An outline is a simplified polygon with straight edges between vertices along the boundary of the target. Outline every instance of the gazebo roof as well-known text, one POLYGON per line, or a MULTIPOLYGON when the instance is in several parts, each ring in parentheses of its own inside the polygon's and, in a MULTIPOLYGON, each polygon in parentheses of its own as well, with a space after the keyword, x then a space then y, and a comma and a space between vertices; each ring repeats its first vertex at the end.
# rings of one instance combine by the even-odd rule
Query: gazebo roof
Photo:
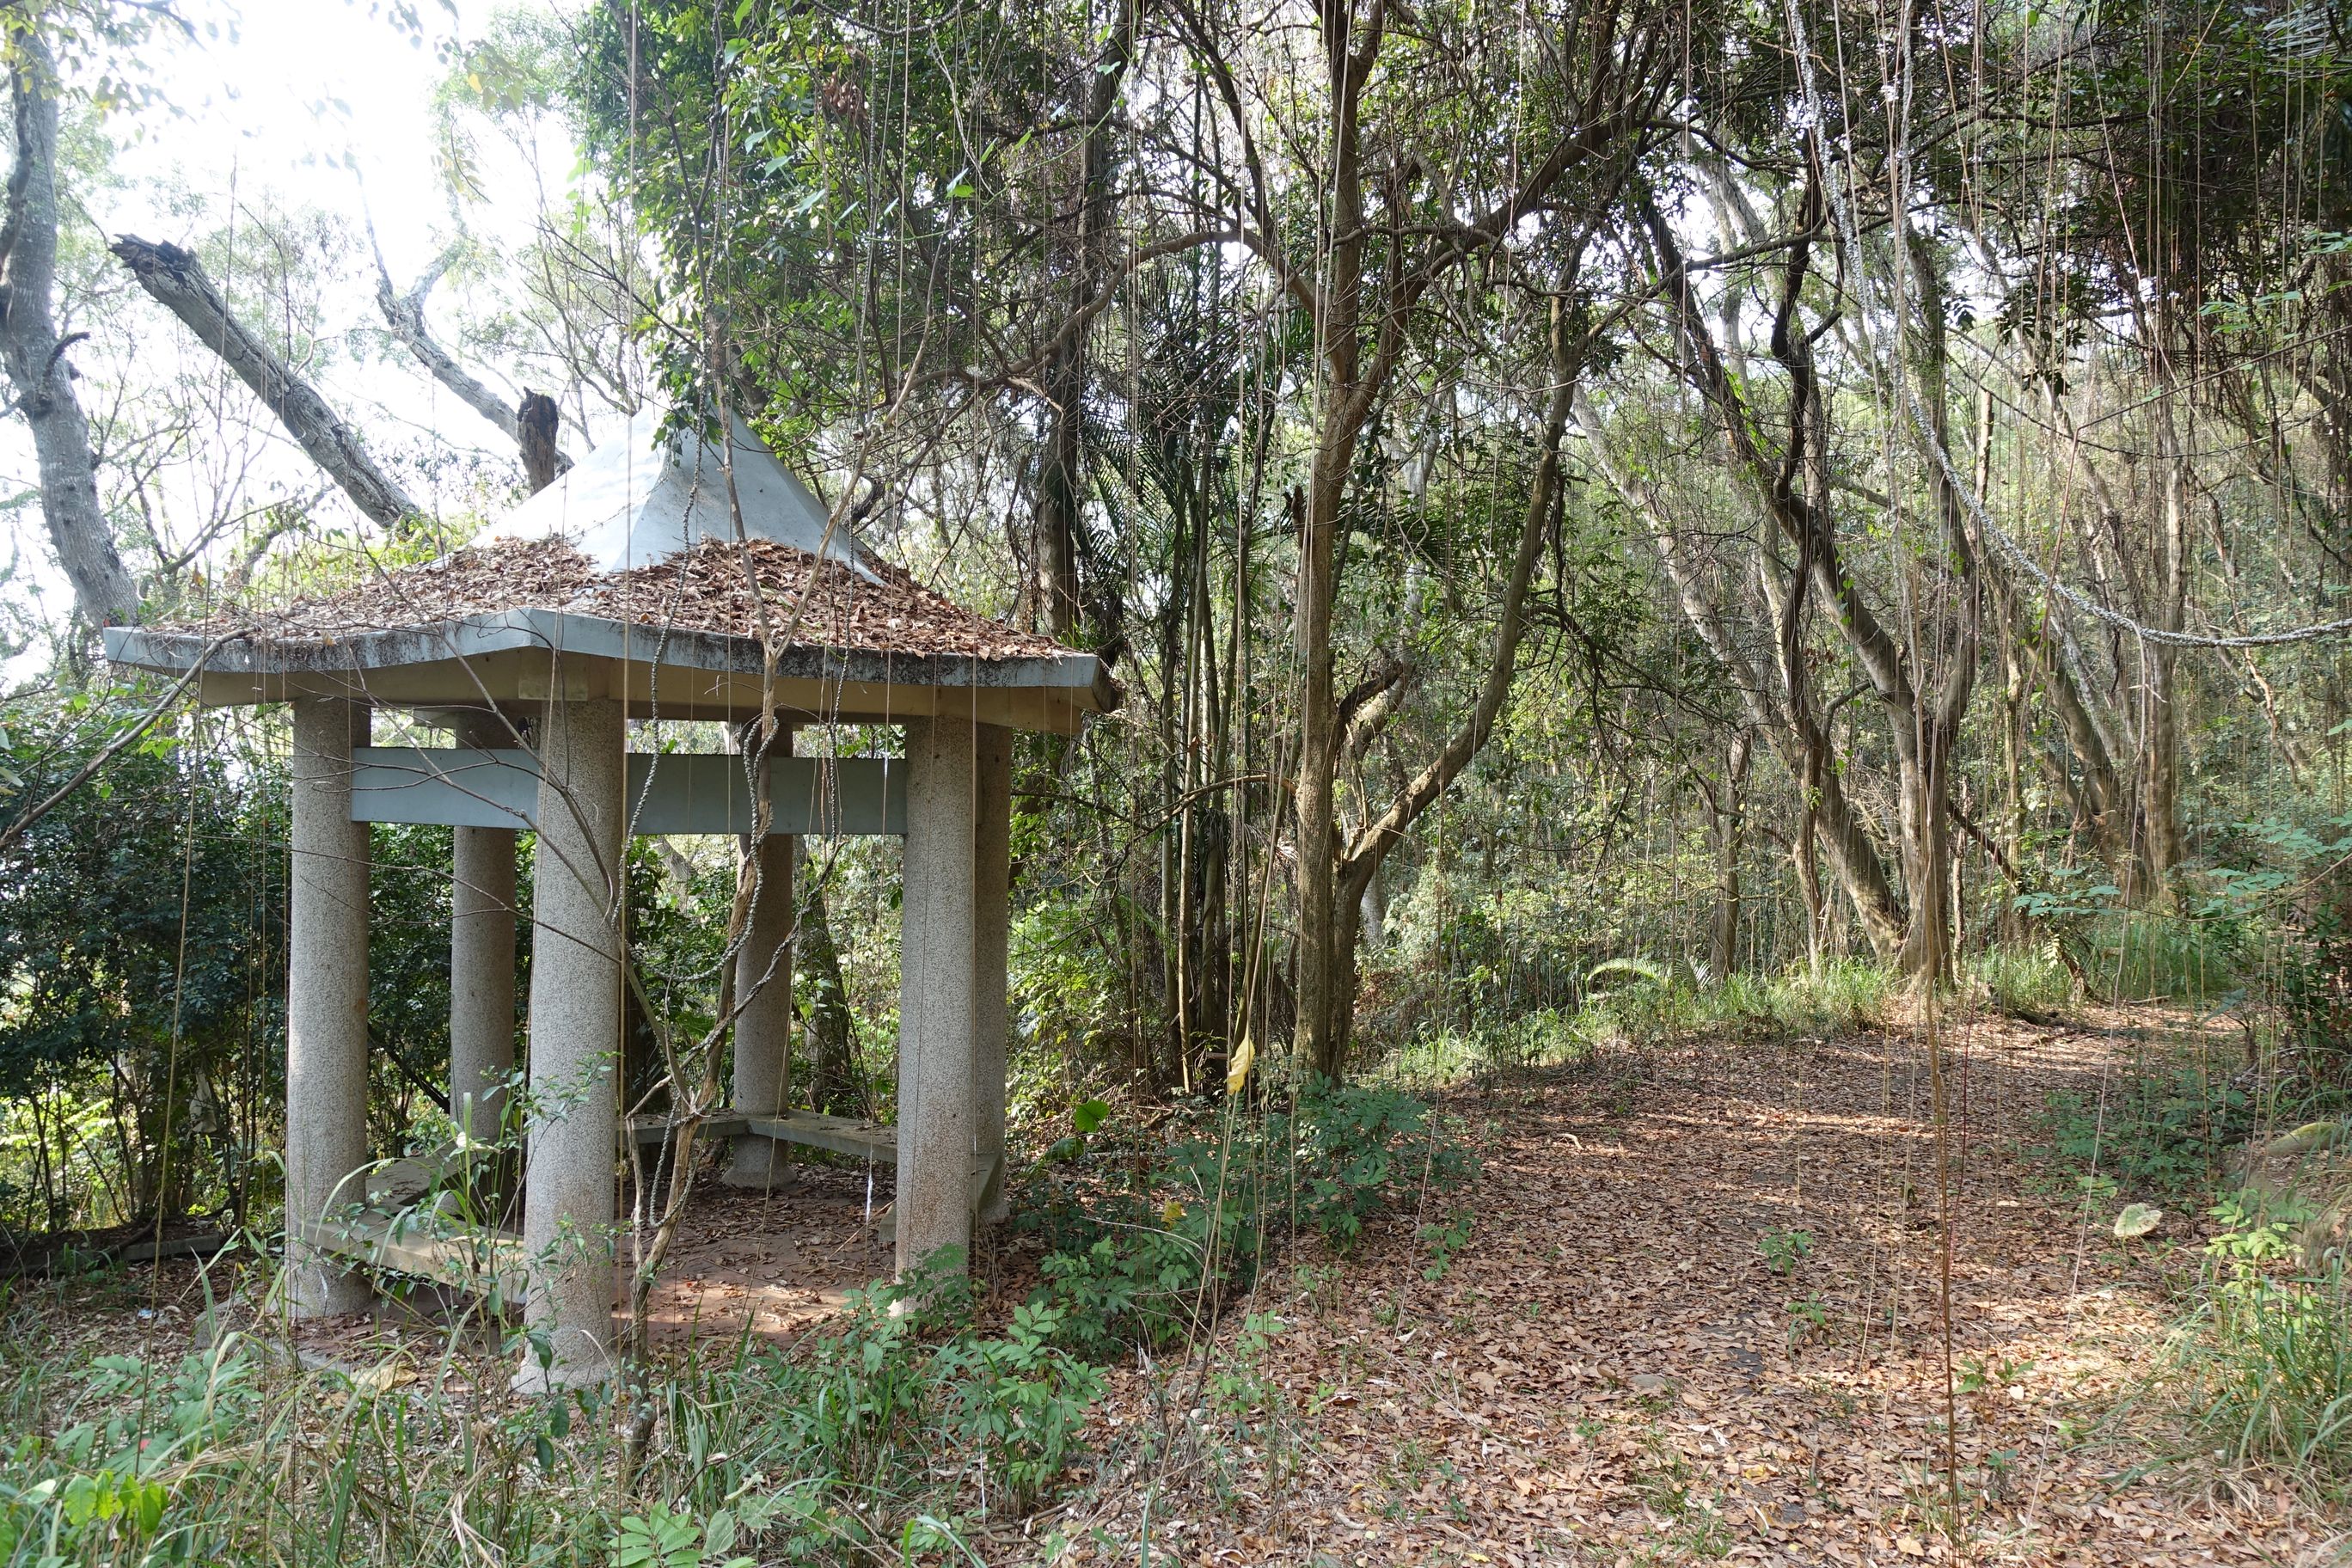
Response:
POLYGON ((779 702, 793 718, 878 721, 950 712, 1017 728, 1074 731, 1083 712, 1108 710, 1118 695, 1095 658, 965 610, 835 531, 816 499, 739 426, 731 456, 745 537, 738 540, 718 453, 696 437, 649 447, 650 424, 640 420, 488 531, 484 544, 280 608, 226 610, 152 628, 109 628, 107 652, 114 664, 178 673, 201 664, 201 699, 210 704, 257 703, 309 693, 359 694, 392 707, 524 709, 554 697, 622 697, 637 717, 740 718, 760 710, 768 644, 775 644, 779 702))
POLYGON ((600 573, 620 573, 656 563, 704 540, 735 541, 734 510, 729 493, 730 468, 746 537, 782 544, 850 566, 868 582, 879 582, 878 564, 845 527, 828 528, 828 509, 737 419, 726 452, 691 430, 657 439, 656 418, 641 414, 628 421, 624 436, 601 446, 484 532, 484 541, 563 538, 575 543, 600 573))

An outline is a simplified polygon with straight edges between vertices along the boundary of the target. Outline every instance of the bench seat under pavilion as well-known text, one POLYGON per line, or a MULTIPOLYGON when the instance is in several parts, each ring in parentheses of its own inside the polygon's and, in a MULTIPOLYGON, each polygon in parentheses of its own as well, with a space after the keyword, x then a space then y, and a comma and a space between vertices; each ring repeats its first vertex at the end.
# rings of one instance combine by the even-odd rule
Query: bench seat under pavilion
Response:
POLYGON ((756 891, 737 957, 730 1102, 708 1126, 731 1142, 725 1180, 756 1187, 778 1179, 782 1142, 863 1152, 894 1167, 893 1246, 901 1270, 946 1246, 969 1246, 977 1208, 1000 1207, 1004 1126, 1011 750, 1015 731, 1071 732, 1118 698, 1097 659, 965 610, 868 552, 740 424, 726 449, 694 433, 661 437, 642 419, 509 513, 474 547, 290 605, 105 632, 114 666, 188 676, 205 705, 289 704, 292 728, 286 1154, 288 1310, 308 1317, 361 1310, 370 1302, 369 1266, 426 1269, 433 1246, 353 1225, 386 1181, 366 1146, 370 823, 444 824, 453 831, 449 1102, 463 1141, 496 1141, 515 1063, 517 833, 535 832, 520 1232, 469 1238, 548 1349, 526 1357, 519 1384, 584 1384, 611 1373, 615 1177, 625 1137, 662 1137, 665 1125, 625 1127, 615 1074, 627 1022, 621 880, 629 834, 751 834, 757 790, 768 802, 767 833, 751 845, 756 891), (788 1108, 793 866, 802 835, 904 836, 898 1124, 888 1129, 788 1108), (903 725, 903 757, 845 759, 790 755, 793 729, 836 723, 903 725), (747 739, 737 752, 631 752, 630 720, 719 721, 747 739), (447 746, 373 746, 371 716, 403 710, 447 746))

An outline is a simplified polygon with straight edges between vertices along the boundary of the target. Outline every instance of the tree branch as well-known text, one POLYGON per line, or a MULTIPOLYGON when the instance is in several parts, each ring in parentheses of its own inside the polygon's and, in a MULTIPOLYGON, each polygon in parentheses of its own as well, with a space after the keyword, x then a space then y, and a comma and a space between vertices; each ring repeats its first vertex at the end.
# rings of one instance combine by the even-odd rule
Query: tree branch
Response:
POLYGON ((547 404, 546 414, 553 414, 552 400, 527 392, 520 405, 509 405, 497 392, 472 374, 432 337, 423 312, 427 296, 457 256, 455 246, 443 251, 404 294, 396 292, 377 241, 371 217, 368 227, 378 274, 376 300, 394 337, 406 348, 435 380, 516 443, 530 476, 533 493, 570 468, 572 461, 554 445, 551 419, 541 431, 530 422, 534 397, 547 404))
POLYGON ((122 235, 110 247, 146 291, 176 316, 252 389, 306 451, 370 520, 397 531, 408 529, 424 512, 373 459, 356 432, 341 418, 310 384, 293 372, 267 343, 237 320, 194 256, 175 246, 122 235))

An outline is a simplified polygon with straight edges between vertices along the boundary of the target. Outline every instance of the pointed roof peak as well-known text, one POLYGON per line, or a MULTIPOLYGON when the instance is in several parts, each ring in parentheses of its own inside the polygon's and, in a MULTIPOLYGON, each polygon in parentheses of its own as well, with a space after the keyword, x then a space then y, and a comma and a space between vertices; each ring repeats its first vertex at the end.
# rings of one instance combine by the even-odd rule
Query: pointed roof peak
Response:
POLYGON ((654 564, 708 540, 731 541, 737 537, 728 480, 730 466, 745 537, 775 542, 845 564, 870 584, 882 581, 875 563, 845 525, 828 529, 828 510, 760 440, 740 418, 734 419, 727 451, 695 429, 658 437, 659 418, 645 412, 630 417, 622 435, 602 444, 553 482, 485 531, 483 541, 561 538, 572 543, 603 573, 619 573, 654 564))

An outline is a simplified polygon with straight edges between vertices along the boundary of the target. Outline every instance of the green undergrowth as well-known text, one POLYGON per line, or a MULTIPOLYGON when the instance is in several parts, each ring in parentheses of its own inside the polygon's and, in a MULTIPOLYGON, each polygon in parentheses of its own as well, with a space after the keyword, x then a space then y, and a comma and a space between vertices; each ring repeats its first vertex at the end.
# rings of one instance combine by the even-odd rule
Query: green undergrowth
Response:
POLYGON ((2312 1143, 2311 1154, 2274 1154, 2263 1130, 2298 1121, 2323 1104, 2306 1094, 2289 1105, 2266 1103, 2248 1086, 2189 1060, 2153 1061, 2116 1076, 2095 1089, 2053 1094, 2034 1148, 2054 1182, 2079 1193, 2081 1235, 2137 1267, 2152 1267, 2178 1317, 2154 1367, 2125 1407, 2158 1415, 2171 1460, 2199 1469, 2256 1470, 2325 1500, 2341 1503, 2352 1485, 2352 1300, 2344 1268, 2345 1212, 2339 1142, 2299 1128, 2293 1142, 2312 1143))
POLYGON ((2340 1251, 2311 1249, 2304 1240, 2313 1214, 2299 1201, 2248 1190, 2225 1198, 2210 1211, 2214 1231, 2205 1246, 2192 1310, 2172 1335, 2158 1386, 2189 1437, 2189 1454, 2234 1468, 2263 1467, 2321 1495, 2341 1500, 2352 1478, 2352 1305, 2340 1251))
POLYGON ((853 1293, 838 1317, 781 1352, 748 1342, 707 1344, 655 1368, 646 1402, 620 1405, 610 1390, 524 1398, 506 1389, 512 1360, 452 1352, 352 1371, 308 1367, 268 1334, 228 1333, 192 1354, 76 1356, 59 1337, 65 1286, 26 1287, 0 1309, 0 1568, 262 1560, 295 1564, 594 1564, 623 1568, 748 1568, 751 1563, 975 1561, 977 1532, 1023 1517, 1066 1483, 1103 1382, 1095 1365, 1141 1345, 1165 1351, 1201 1337, 1277 1250, 1309 1235, 1343 1252, 1378 1214, 1466 1176, 1470 1157, 1425 1103, 1391 1089, 1317 1087, 1279 1104, 1228 1104, 1172 1142, 1141 1126, 1124 1130, 1098 1100, 1030 1177, 1021 1225, 1048 1241, 1041 1287, 1002 1324, 977 1326, 961 1258, 944 1253, 908 1280, 853 1293), (641 1456, 627 1458, 633 1427, 647 1436, 641 1456))
POLYGON ((2072 1013, 2083 1001, 2083 990, 2053 939, 2038 942, 1996 944, 1969 956, 1964 968, 1976 999, 1995 1012, 2034 1021, 2055 1019, 2072 1013))
POLYGON ((45 1336, 53 1315, 46 1297, 30 1293, 11 1304, 0 1374, 0 1428, 9 1434, 0 1477, 0 1563, 14 1568, 221 1560, 301 1564, 602 1564, 693 1568, 699 1564, 898 1561, 935 1552, 969 1561, 971 1531, 1029 1510, 1073 1458, 1099 1375, 1061 1348, 1058 1309, 1024 1306, 1000 1333, 975 1329, 959 1258, 946 1258, 908 1282, 854 1293, 838 1320, 785 1351, 716 1347, 663 1368, 652 1389, 652 1439, 628 1483, 620 1482, 628 1422, 604 1390, 520 1400, 505 1394, 508 1363, 389 1364, 359 1373, 303 1368, 284 1348, 236 1332, 187 1356, 102 1356, 70 1369, 45 1336))
POLYGON ((2117 1199, 2177 1205, 2205 1201, 2221 1174, 2231 1147, 2252 1131, 2254 1108, 2246 1090, 2192 1064, 2121 1076, 2095 1089, 2059 1091, 2048 1098, 2033 1149, 2096 1207, 2117 1199))
POLYGON ((1015 1228, 1040 1237, 1046 1247, 1036 1306, 1055 1312, 1057 1341, 1087 1357, 1108 1358, 1137 1343, 1159 1349, 1192 1339, 1207 1329, 1276 1252, 1302 1236, 1313 1236, 1339 1253, 1353 1246, 1370 1219, 1423 1191, 1455 1187, 1471 1173, 1472 1156, 1428 1104, 1392 1088, 1311 1086, 1284 1103, 1247 1105, 1232 1100, 1173 1141, 1106 1121, 1099 1100, 1079 1107, 1075 1130, 1032 1172, 1015 1205, 1015 1228))
POLYGON ((1382 1080, 1414 1087, 1440 1085, 1494 1071, 1579 1066, 1605 1052, 1650 1047, 1681 1035, 1709 1032, 1754 1036, 1838 1037, 1877 1027, 1889 1018, 1899 984, 1885 967, 1855 959, 1827 963, 1817 977, 1802 967, 1772 978, 1737 973, 1707 984, 1646 961, 1615 960, 1594 967, 1578 1005, 1507 1012, 1465 1023, 1429 1023, 1381 1053, 1375 1070, 1382 1080))

